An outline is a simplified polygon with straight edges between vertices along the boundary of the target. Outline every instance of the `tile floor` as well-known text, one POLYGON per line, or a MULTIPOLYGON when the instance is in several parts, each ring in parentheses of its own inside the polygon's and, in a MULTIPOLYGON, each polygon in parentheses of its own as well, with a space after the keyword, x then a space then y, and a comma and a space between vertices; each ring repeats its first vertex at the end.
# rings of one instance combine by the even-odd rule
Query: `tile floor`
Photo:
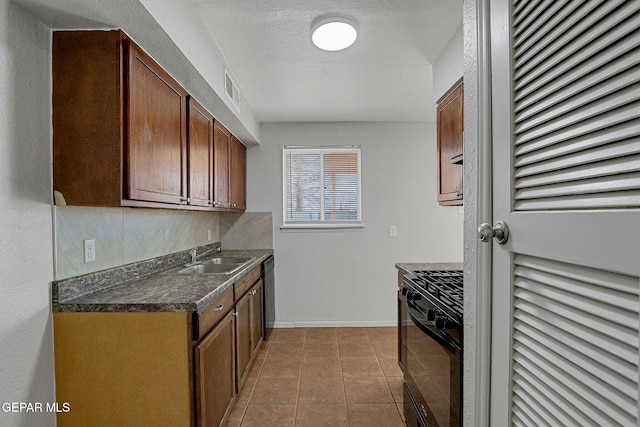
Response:
POLYGON ((313 328, 275 329, 268 342, 264 342, 225 426, 230 427, 284 427, 288 426, 303 427, 402 427, 402 373, 397 364, 397 336, 395 327, 381 328, 313 328))

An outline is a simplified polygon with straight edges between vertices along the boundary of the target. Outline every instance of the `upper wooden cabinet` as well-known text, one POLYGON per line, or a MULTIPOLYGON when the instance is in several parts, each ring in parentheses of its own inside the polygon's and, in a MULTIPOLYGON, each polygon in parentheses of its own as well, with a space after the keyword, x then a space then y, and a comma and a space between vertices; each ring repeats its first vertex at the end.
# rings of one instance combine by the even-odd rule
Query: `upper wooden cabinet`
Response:
POLYGON ((442 205, 463 205, 463 83, 459 80, 447 93, 438 104, 437 111, 437 150, 438 154, 437 165, 437 200, 442 205))
POLYGON ((246 148, 242 142, 233 136, 232 135, 231 146, 231 151, 230 192, 231 208, 243 210, 246 208, 246 148))
POLYGON ((127 101, 128 137, 126 141, 128 157, 127 178, 128 190, 125 196, 129 199, 134 200, 183 204, 187 202, 186 189, 187 154, 186 149, 186 91, 143 51, 130 40, 127 44, 129 53, 128 72, 126 76, 128 82, 127 101))
POLYGON ((77 31, 53 32, 52 64, 53 150, 53 170, 54 190, 60 191, 69 205, 119 206, 123 198, 123 188, 121 184, 124 171, 124 137, 123 132, 125 79, 121 68, 125 57, 124 34, 118 31, 83 32, 77 31))
POLYGON ((215 195, 214 206, 234 210, 244 210, 246 207, 246 148, 243 143, 234 136, 221 124, 217 122, 214 125, 214 193, 215 195))
POLYGON ((216 207, 227 208, 231 207, 230 198, 230 161, 231 133, 223 126, 219 122, 215 122, 214 127, 214 204, 216 207))
POLYGON ((213 116, 196 101, 192 98, 189 98, 189 131, 188 136, 189 166, 188 201, 191 205, 206 206, 213 206, 214 200, 214 151, 213 138, 214 120, 213 116))
MULTIPOLYGON (((229 132, 227 146, 220 149, 214 138, 214 117, 198 103, 160 66, 120 30, 108 31, 54 31, 52 57, 53 87, 54 190, 60 192, 67 205, 98 206, 132 206, 206 210, 231 209, 231 136, 229 132), (226 199, 216 206, 217 194, 226 194, 226 199), (219 159, 224 159, 224 165, 219 165, 219 159)), ((246 178, 235 175, 243 189, 246 178)))

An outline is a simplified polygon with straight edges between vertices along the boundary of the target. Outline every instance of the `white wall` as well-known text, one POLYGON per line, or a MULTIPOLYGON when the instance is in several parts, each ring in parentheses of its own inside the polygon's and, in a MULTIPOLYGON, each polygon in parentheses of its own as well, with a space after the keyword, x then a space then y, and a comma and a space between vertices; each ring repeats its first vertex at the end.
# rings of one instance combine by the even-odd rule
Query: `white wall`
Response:
POLYGON ((224 84, 224 70, 227 65, 223 55, 204 23, 192 8, 191 2, 168 0, 139 0, 169 36, 193 66, 203 77, 220 99, 215 99, 211 94, 192 94, 204 105, 211 109, 212 114, 219 120, 232 132, 247 144, 260 140, 259 128, 260 124, 253 111, 246 101, 242 99, 238 107, 234 106, 225 93, 224 84), (231 114, 236 115, 239 121, 246 127, 247 133, 243 135, 244 128, 237 126, 231 114), (228 108, 222 108, 222 104, 226 104, 228 108))
MULTIPOLYGON (((51 198, 51 155, 50 34, 47 28, 8 0, 0 0, 0 131, 0 309, 0 405, 6 402, 55 402, 50 295, 50 283, 53 277, 53 254, 51 198)), ((55 425, 54 414, 40 413, 23 414, 6 412, 0 408, 0 426, 36 426, 55 425)))
POLYGON ((456 31, 441 54, 437 58, 433 65, 433 94, 435 103, 463 76, 464 70, 463 39, 463 28, 462 24, 456 31))
POLYGON ((436 201, 436 162, 435 123, 298 123, 294 124, 263 124, 261 128, 262 145, 248 149, 248 211, 273 211, 274 228, 273 235, 276 260, 276 326, 335 325, 393 325, 396 321, 397 262, 413 262, 462 261, 462 239, 463 217, 456 207, 440 207, 436 201), (280 231, 282 217, 282 146, 287 145, 352 145, 362 146, 362 174, 363 230, 280 231), (398 238, 388 238, 389 225, 397 225, 398 238))

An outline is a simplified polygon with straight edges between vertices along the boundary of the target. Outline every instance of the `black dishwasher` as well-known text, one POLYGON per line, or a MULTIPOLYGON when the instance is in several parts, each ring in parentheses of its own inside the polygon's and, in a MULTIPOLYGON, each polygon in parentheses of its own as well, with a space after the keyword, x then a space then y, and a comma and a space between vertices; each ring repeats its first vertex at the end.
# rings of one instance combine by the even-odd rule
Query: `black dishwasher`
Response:
POLYGON ((264 287, 263 310, 264 314, 263 333, 264 340, 269 339, 275 322, 275 297, 274 290, 275 292, 274 267, 274 256, 271 256, 262 263, 262 271, 264 287))

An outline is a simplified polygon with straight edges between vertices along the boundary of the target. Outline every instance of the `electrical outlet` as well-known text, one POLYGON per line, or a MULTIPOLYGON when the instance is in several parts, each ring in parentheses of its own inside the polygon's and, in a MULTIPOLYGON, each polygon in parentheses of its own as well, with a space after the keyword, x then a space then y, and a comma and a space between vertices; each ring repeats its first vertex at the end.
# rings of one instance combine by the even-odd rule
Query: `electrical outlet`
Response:
POLYGON ((96 261, 95 239, 88 239, 90 240, 85 240, 83 241, 84 251, 84 262, 87 263, 96 261))
POLYGON ((389 226, 389 237, 393 238, 397 237, 397 226, 393 225, 391 226, 389 226))
POLYGON ((211 241, 212 239, 212 230, 210 229, 208 229, 208 240, 211 241))

